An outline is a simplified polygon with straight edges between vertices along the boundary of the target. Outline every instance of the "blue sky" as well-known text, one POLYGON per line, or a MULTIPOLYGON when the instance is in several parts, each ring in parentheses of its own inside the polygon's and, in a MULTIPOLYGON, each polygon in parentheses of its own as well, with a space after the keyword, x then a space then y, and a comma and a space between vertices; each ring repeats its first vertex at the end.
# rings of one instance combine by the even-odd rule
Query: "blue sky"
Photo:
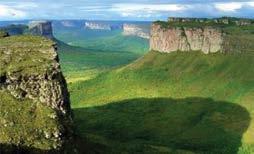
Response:
POLYGON ((79 19, 102 20, 146 20, 150 21, 155 20, 165 20, 168 16, 187 17, 211 17, 230 16, 254 18, 254 0, 240 0, 236 1, 230 0, 0 0, 0 20, 13 20, 36 19, 79 19))

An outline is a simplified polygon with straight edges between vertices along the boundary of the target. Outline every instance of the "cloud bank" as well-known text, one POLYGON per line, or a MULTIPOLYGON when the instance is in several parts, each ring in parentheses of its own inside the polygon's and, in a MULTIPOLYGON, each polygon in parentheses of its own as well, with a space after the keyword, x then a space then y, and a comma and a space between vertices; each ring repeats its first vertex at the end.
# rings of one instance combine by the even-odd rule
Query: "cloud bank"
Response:
POLYGON ((190 2, 189 0, 160 0, 159 2, 152 0, 104 0, 103 2, 100 0, 77 0, 73 1, 69 0, 53 0, 55 1, 47 0, 25 0, 21 2, 20 0, 14 0, 11 2, 8 0, 0 0, 0 20, 12 20, 35 19, 88 19, 111 20, 165 20, 168 16, 195 17, 211 17, 230 16, 254 18, 254 0, 240 0, 236 1, 228 0, 194 0, 190 2))

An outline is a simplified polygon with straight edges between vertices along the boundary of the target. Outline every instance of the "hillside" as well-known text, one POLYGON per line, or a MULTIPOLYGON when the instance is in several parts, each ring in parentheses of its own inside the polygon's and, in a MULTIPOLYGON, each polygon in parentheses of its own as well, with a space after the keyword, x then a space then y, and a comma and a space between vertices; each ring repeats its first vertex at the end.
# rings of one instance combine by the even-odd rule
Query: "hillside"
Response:
POLYGON ((239 54, 240 53, 223 54, 219 53, 206 55, 199 52, 175 52, 170 54, 151 51, 135 62, 125 67, 106 73, 100 75, 96 78, 88 81, 70 84, 71 99, 73 103, 74 112, 76 116, 75 119, 80 135, 89 139, 89 141, 104 145, 110 151, 143 152, 152 151, 156 152, 181 153, 193 152, 200 153, 208 152, 215 153, 254 153, 254 124, 252 120, 254 117, 254 105, 253 107, 254 85, 254 55, 251 53, 239 54))

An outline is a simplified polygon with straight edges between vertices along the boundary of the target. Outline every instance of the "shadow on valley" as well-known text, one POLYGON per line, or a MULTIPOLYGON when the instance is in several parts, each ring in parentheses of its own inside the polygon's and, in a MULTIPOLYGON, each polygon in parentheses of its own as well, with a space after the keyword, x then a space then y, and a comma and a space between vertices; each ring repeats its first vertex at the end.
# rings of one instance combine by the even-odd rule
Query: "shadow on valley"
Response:
POLYGON ((139 98, 115 102, 102 106, 87 108, 74 109, 75 121, 77 128, 78 134, 85 138, 90 142, 101 144, 105 147, 107 147, 107 151, 103 151, 103 153, 115 153, 119 152, 138 153, 184 153, 193 152, 197 153, 236 154, 241 144, 242 135, 248 128, 250 121, 250 117, 248 111, 244 108, 236 104, 220 101, 215 101, 209 98, 189 98, 181 99, 159 98, 139 98))

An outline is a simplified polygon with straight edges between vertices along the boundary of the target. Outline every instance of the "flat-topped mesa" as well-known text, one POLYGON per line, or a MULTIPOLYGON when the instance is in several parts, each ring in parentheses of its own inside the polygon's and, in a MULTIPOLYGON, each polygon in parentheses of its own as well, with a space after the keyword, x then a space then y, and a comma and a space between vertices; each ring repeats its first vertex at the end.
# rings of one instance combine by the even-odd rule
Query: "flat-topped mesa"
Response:
POLYGON ((153 23, 151 29, 150 50, 156 50, 156 51, 169 53, 175 51, 200 51, 206 54, 210 53, 223 52, 244 52, 252 50, 251 40, 247 38, 249 38, 253 35, 251 29, 254 20, 249 19, 233 18, 225 18, 208 19, 204 18, 169 18, 169 21, 165 22, 159 21, 153 23), (237 41, 239 36, 243 36, 240 38, 243 39, 241 42, 237 41), (246 28, 250 31, 244 30, 246 28))
MULTIPOLYGON (((38 36, 22 35, 20 36, 13 36, 0 38, 0 122, 0 145, 13 145, 18 147, 18 150, 23 148, 28 149, 58 150, 63 148, 64 143, 68 140, 71 133, 71 114, 69 96, 65 79, 61 71, 57 53, 56 52, 56 46, 54 42, 46 38, 38 36)), ((3 149, 5 154, 5 149, 0 148, 0 154, 3 149)))
POLYGON ((222 24, 229 25, 229 24, 233 25, 242 26, 254 24, 254 20, 253 19, 241 18, 228 17, 216 18, 208 19, 210 18, 189 18, 173 17, 169 17, 168 20, 168 22, 173 23, 199 23, 222 24))
POLYGON ((52 39, 55 37, 53 36, 52 23, 49 21, 31 21, 29 24, 29 32, 33 35, 43 36, 50 39, 52 39))

